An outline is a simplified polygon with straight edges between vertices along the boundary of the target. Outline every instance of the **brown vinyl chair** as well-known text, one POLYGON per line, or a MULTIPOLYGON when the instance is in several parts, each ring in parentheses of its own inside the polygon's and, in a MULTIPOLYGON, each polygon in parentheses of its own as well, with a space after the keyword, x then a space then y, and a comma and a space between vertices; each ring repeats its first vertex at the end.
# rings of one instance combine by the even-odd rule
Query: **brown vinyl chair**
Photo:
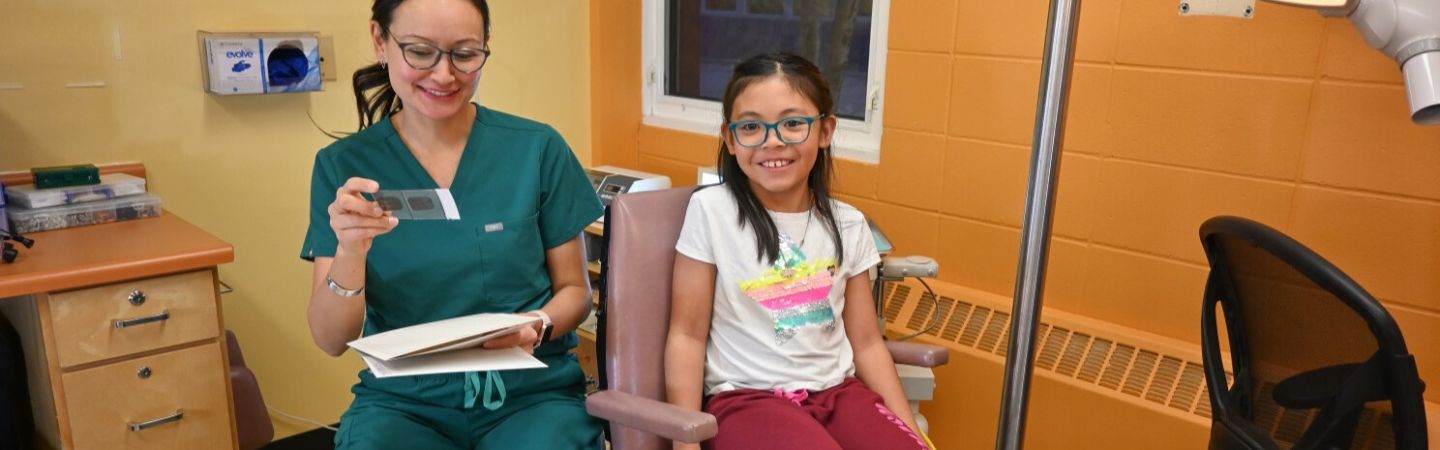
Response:
POLYGON ((251 370, 247 367, 237 339, 233 331, 226 330, 229 363, 235 410, 235 417, 239 448, 243 450, 256 450, 271 442, 274 436, 274 429, 261 393, 257 378, 251 370))
MULTIPOLYGON (((683 410, 665 402, 663 358, 668 325, 675 247, 694 186, 627 194, 617 197, 607 212, 602 277, 603 282, 600 306, 598 310, 597 347, 600 390, 586 400, 588 413, 609 422, 608 434, 614 450, 663 450, 671 448, 671 440, 696 443, 713 437, 717 430, 716 418, 703 412, 683 410)), ((886 343, 897 363, 931 367, 946 364, 949 355, 943 347, 892 341, 886 343)))

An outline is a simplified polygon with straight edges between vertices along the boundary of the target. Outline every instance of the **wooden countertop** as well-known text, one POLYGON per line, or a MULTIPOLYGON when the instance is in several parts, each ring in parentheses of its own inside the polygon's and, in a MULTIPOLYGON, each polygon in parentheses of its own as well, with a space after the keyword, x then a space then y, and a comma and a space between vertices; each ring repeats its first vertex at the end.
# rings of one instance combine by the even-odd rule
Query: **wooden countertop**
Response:
POLYGON ((167 211, 156 217, 33 233, 24 236, 35 240, 34 248, 26 249, 15 243, 20 255, 13 264, 0 264, 0 299, 43 292, 51 292, 218 265, 234 261, 234 247, 167 211))

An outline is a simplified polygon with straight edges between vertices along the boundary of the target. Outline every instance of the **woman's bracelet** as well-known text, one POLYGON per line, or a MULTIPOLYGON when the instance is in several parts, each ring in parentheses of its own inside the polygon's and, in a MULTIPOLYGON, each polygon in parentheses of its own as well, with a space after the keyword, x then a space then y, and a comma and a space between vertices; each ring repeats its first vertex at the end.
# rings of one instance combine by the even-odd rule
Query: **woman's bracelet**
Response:
POLYGON ((326 282, 331 292, 341 297, 354 297, 359 296, 364 289, 364 285, 354 290, 345 288, 336 283, 331 276, 327 274, 326 278, 326 282))

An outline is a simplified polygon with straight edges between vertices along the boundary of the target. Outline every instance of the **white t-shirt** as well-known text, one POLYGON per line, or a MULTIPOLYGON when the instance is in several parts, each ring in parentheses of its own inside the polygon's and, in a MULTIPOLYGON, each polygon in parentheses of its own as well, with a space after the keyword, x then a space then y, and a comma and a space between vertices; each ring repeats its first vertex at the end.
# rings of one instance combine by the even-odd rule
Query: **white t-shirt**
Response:
POLYGON ((774 264, 760 260, 753 228, 739 226, 737 202, 723 185, 697 191, 689 202, 686 218, 675 249, 693 259, 717 266, 711 326, 706 350, 705 395, 736 389, 823 390, 834 386, 855 373, 853 350, 845 333, 844 315, 846 280, 876 265, 880 261, 871 231, 862 213, 848 204, 833 200, 833 210, 845 253, 842 266, 837 267, 833 240, 816 212, 784 213, 768 211, 780 234, 780 256, 774 264))

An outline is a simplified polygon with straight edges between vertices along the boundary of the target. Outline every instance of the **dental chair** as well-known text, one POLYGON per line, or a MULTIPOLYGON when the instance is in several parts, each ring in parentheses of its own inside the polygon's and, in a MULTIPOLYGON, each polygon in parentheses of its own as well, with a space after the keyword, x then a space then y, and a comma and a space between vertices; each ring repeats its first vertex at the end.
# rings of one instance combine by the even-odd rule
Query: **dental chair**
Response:
MULTIPOLYGON (((683 410, 665 402, 663 359, 667 335, 675 248, 693 186, 665 190, 626 194, 617 197, 607 211, 605 234, 600 250, 605 253, 601 271, 600 303, 597 312, 597 349, 600 390, 586 398, 587 412, 607 422, 607 434, 614 450, 663 450, 671 448, 671 440, 696 443, 713 437, 717 430, 715 418, 707 413, 683 410)), ((926 367, 942 365, 948 361, 948 354, 943 347, 901 342, 886 342, 895 362, 926 367)))

